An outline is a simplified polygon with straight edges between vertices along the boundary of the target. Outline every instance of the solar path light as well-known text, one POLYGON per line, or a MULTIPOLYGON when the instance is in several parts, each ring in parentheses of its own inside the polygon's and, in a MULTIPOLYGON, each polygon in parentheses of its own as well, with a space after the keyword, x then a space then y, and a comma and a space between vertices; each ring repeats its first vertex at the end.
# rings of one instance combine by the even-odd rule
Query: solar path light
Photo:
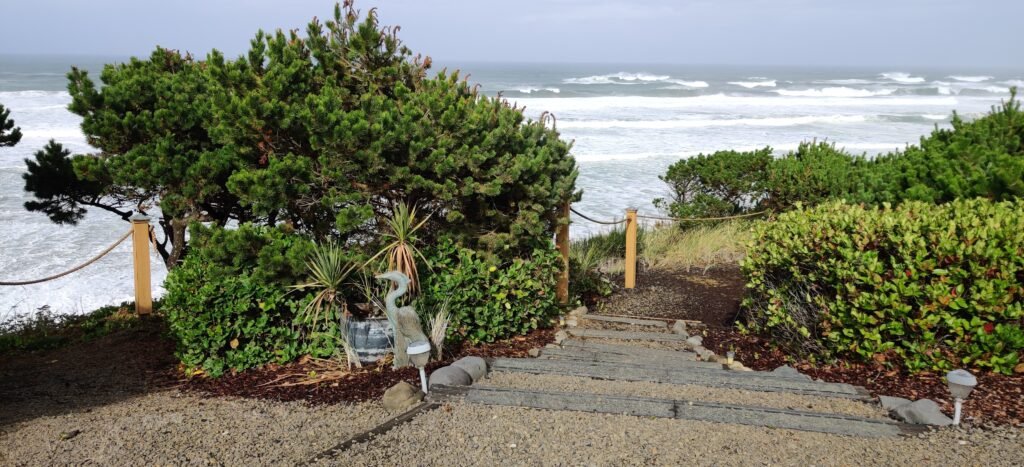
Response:
POLYGON ((949 390, 954 399, 955 409, 953 423, 955 425, 959 425, 962 411, 962 402, 967 399, 977 384, 977 378, 966 370, 958 369, 949 372, 946 376, 949 390))
POLYGON ((412 365, 418 368, 421 382, 421 387, 424 394, 428 392, 427 380, 425 372, 425 367, 429 360, 431 347, 429 341, 415 341, 410 344, 407 349, 407 354, 412 365))

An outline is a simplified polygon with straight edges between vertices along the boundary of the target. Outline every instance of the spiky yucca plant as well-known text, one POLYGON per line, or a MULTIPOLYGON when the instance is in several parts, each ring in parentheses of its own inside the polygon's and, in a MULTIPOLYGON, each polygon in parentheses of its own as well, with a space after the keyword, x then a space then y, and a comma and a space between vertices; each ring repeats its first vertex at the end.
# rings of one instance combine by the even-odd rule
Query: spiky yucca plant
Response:
POLYGON ((418 239, 415 233, 429 220, 429 216, 419 221, 417 214, 416 206, 411 207, 404 202, 397 202, 394 207, 390 216, 385 220, 386 228, 382 235, 391 241, 367 262, 367 264, 383 256, 387 259, 388 269, 401 272, 410 278, 409 289, 409 295, 415 295, 419 290, 418 269, 416 263, 416 257, 426 261, 416 246, 418 239))
POLYGON ((319 321, 329 319, 336 307, 340 307, 344 315, 345 303, 342 288, 344 282, 357 267, 346 259, 345 250, 333 242, 326 244, 320 244, 315 247, 311 257, 307 262, 310 278, 309 282, 293 286, 297 290, 312 289, 317 290, 316 296, 302 310, 297 317, 300 322, 314 330, 318 329, 319 321))

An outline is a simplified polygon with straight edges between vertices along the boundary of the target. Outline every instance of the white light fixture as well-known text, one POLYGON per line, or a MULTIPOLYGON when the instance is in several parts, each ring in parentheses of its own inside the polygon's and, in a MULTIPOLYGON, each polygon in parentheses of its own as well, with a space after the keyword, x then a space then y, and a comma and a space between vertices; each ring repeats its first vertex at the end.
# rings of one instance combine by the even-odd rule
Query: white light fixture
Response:
POLYGON ((955 425, 959 425, 961 416, 962 406, 963 400, 967 399, 977 384, 977 378, 966 370, 958 369, 947 373, 946 377, 949 390, 954 399, 955 409, 953 423, 955 425))
POLYGON ((419 371, 421 382, 421 387, 425 395, 428 389, 427 385, 427 381, 425 373, 425 367, 428 362, 431 348, 430 343, 426 341, 411 342, 407 349, 407 354, 411 362, 419 371))
POLYGON ((727 351, 726 354, 726 361, 728 365, 730 365, 734 362, 735 352, 733 351, 727 351))

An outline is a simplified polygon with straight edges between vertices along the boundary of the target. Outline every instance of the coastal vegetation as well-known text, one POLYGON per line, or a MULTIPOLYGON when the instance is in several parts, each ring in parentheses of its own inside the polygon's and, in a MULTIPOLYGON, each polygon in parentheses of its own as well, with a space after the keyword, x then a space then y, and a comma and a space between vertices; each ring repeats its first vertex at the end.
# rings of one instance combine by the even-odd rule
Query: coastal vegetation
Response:
POLYGON ((21 140, 22 134, 19 127, 15 127, 15 122, 10 117, 10 111, 0 104, 0 147, 13 147, 21 140))
MULTIPOLYGON (((771 148, 745 152, 723 151, 678 161, 663 176, 673 193, 669 200, 658 200, 659 205, 678 217, 714 217, 765 211, 776 213, 766 220, 755 222, 741 267, 748 283, 740 327, 768 338, 791 354, 819 361, 845 359, 900 366, 914 372, 968 366, 1005 373, 1020 372, 1024 342, 1024 272, 1020 258, 1024 250, 1024 204, 1024 116, 1014 88, 1009 99, 982 117, 968 121, 954 113, 950 128, 937 128, 917 145, 873 158, 848 154, 831 143, 805 142, 795 151, 773 158, 771 148)), ((684 234, 698 225, 708 225, 684 221, 679 223, 684 234)))
POLYGON ((373 10, 363 16, 349 3, 337 6, 331 21, 311 21, 302 36, 297 32, 257 33, 247 54, 231 60, 215 50, 202 59, 159 47, 147 58, 105 66, 98 85, 83 69, 69 72, 70 110, 83 118, 82 129, 97 154, 72 154, 55 141, 26 161, 25 188, 36 197, 25 208, 46 214, 54 223, 75 224, 93 206, 126 219, 135 212, 155 216, 157 249, 169 270, 163 311, 186 372, 213 375, 301 357, 352 359, 345 347, 349 320, 381 315, 379 291, 371 277, 392 267, 405 271, 425 293, 412 297, 424 323, 433 321, 439 309, 449 311, 448 325, 438 320, 438 343, 487 343, 550 325, 559 310, 554 289, 561 264, 551 241, 561 206, 577 198, 575 160, 546 117, 534 122, 503 99, 484 96, 454 72, 429 73, 431 59, 413 54, 397 37, 397 28, 380 26, 373 10), (331 257, 330 271, 314 268, 322 257, 331 257), (309 287, 325 277, 321 272, 332 272, 329 285, 309 287))

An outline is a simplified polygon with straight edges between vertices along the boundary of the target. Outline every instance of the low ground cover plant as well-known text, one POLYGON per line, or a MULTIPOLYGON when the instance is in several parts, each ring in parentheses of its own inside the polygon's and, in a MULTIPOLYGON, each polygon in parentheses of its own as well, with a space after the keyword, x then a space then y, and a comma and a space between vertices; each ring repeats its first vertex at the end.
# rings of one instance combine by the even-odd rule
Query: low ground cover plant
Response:
POLYGON ((912 371, 945 370, 961 366, 984 368, 1008 374, 1020 363, 1024 342, 1024 201, 991 202, 980 198, 941 204, 910 202, 896 206, 868 207, 836 201, 813 208, 799 208, 779 216, 776 221, 758 224, 742 268, 748 279, 749 294, 744 303, 747 330, 772 336, 777 344, 799 354, 825 359, 844 357, 858 360, 901 364, 912 371))

